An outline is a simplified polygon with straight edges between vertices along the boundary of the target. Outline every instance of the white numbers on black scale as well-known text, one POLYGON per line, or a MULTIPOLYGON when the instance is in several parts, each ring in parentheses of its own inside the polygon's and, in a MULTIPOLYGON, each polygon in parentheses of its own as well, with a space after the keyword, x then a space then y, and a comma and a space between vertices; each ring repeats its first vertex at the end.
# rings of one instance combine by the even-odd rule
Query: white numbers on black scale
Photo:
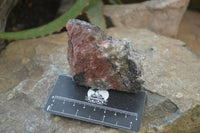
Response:
POLYGON ((47 111, 49 111, 51 107, 50 104, 49 106, 48 104, 47 111))
POLYGON ((130 124, 129 128, 131 129, 132 125, 132 122, 130 122, 130 124))
POLYGON ((104 114, 103 117, 102 121, 104 122, 105 116, 104 114))
POLYGON ((54 104, 50 104, 49 106, 48 104, 47 111, 50 111, 53 105, 54 104))
POLYGON ((77 116, 77 115, 79 111, 80 110, 77 110, 75 115, 77 116))
POLYGON ((53 102, 55 102, 55 97, 53 95, 52 98, 53 102))
POLYGON ((127 118, 127 114, 125 114, 125 118, 127 118))

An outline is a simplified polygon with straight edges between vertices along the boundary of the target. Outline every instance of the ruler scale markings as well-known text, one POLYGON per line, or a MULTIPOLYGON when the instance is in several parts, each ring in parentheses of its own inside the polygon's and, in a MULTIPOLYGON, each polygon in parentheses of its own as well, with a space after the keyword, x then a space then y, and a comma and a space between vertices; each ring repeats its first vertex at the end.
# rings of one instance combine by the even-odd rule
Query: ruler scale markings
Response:
MULTIPOLYGON (((102 123, 103 121, 105 126, 105 124, 106 124, 119 127, 126 129, 131 129, 132 125, 132 123, 131 121, 129 127, 127 126, 128 127, 120 125, 119 126, 118 122, 113 123, 115 124, 107 122, 106 123, 105 118, 107 116, 103 115, 102 123)), ((51 110, 51 108, 49 108, 48 111, 50 111, 62 114, 65 115, 63 114, 75 117, 78 117, 83 119, 84 118, 85 119, 85 117, 79 116, 78 114, 79 110, 77 108, 75 115, 69 114, 64 112, 64 110, 63 110, 60 112, 55 110, 51 110)), ((90 114, 88 118, 86 118, 86 119, 95 121, 96 122, 101 122, 98 120, 92 119, 90 114)), ((116 112, 113 112, 114 116, 116 116, 116 112)), ((106 113, 106 110, 102 111, 106 113)), ((96 108, 97 107, 94 107, 94 111, 96 108)), ((50 105, 53 106, 53 104, 50 105)), ((126 116, 128 115, 126 114, 125 114, 126 116)))
MULTIPOLYGON (((92 119, 90 114, 88 118, 84 117, 78 115, 78 112, 81 111, 77 109, 75 115, 64 112, 64 110, 60 111, 57 111, 50 108, 48 111, 54 112, 69 116, 77 117, 86 119, 90 120, 90 119, 97 122, 101 122, 99 120, 93 119, 92 119)), ((117 121, 114 123, 110 123, 105 121, 105 117, 107 116, 103 115, 103 117, 102 122, 103 122, 110 125, 114 126, 118 126, 122 128, 131 129, 130 127, 132 126, 126 126, 128 127, 119 125, 117 121)), ((117 112, 112 112, 115 113, 117 112)))
MULTIPOLYGON (((143 111, 145 100, 145 92, 140 92, 136 94, 126 93, 121 92, 112 90, 107 92, 109 93, 102 97, 93 97, 93 100, 88 94, 89 88, 84 87, 80 87, 73 82, 72 79, 65 76, 59 76, 54 87, 52 92, 44 108, 45 111, 58 115, 69 117, 94 123, 103 125, 122 129, 132 131, 139 132, 143 111), (105 101, 100 101, 102 100, 98 98, 107 98, 105 101), (120 102, 118 100, 120 96, 120 102)), ((90 94, 103 94, 101 93, 97 93, 97 91, 93 89, 93 91, 90 91, 90 94)))
MULTIPOLYGON (((64 100, 72 102, 74 102, 73 106, 75 106, 75 103, 84 104, 88 106, 91 106, 101 108, 108 110, 117 112, 126 114, 130 115, 135 116, 137 117, 137 113, 129 112, 124 110, 118 109, 113 108, 109 107, 96 104, 90 103, 84 101, 80 101, 75 99, 71 99, 66 97, 58 96, 56 94, 55 99, 64 100)), ((94 110, 95 112, 95 109, 94 110)))
MULTIPOLYGON (((80 119, 91 120, 92 119, 94 122, 104 124, 102 125, 108 124, 106 125, 111 125, 115 127, 116 127, 116 124, 117 123, 114 124, 103 121, 103 123, 100 123, 102 122, 91 118, 81 117, 83 116, 74 115, 61 112, 53 110, 50 110, 53 112, 58 114, 67 115, 72 118, 77 117, 82 118, 80 119)), ((118 125, 117 126, 118 127, 119 127, 127 129, 131 129, 131 124, 129 127, 118 125)))

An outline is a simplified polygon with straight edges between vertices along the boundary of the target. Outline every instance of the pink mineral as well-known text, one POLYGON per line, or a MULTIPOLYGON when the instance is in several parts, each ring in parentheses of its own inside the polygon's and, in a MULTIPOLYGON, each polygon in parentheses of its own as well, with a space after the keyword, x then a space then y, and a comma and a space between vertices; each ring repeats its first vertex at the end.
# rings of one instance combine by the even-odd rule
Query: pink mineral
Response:
POLYGON ((128 42, 114 39, 110 36, 105 35, 103 31, 98 27, 92 24, 77 19, 73 19, 68 21, 66 27, 68 34, 69 39, 68 44, 68 61, 71 69, 71 73, 74 81, 81 85, 83 85, 99 89, 114 89, 122 91, 128 91, 135 92, 139 91, 142 87, 143 82, 142 78, 141 66, 139 61, 135 61, 134 55, 130 55, 130 50, 133 50, 131 46, 128 42))

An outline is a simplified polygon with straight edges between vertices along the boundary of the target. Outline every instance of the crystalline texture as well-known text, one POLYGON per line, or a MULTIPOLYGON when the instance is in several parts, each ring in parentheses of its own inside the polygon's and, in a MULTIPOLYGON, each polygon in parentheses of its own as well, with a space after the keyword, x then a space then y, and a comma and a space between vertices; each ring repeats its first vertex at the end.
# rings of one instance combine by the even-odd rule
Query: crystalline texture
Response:
POLYGON ((92 24, 76 19, 71 19, 73 20, 69 20, 66 26, 68 33, 69 38, 68 45, 68 61, 71 69, 71 73, 74 81, 81 85, 83 85, 99 89, 114 89, 122 91, 127 91, 136 92, 140 90, 142 86, 143 82, 142 78, 141 66, 137 58, 138 54, 135 51, 133 55, 130 55, 130 50, 134 50, 128 42, 114 39, 111 36, 105 35, 103 31, 98 27, 92 24))

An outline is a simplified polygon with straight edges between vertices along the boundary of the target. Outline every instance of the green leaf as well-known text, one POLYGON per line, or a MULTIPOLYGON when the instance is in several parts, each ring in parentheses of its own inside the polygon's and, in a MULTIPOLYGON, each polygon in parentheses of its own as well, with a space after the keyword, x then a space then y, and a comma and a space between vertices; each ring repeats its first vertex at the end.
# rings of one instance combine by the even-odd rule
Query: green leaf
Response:
POLYGON ((88 10, 86 12, 91 23, 92 23, 98 26, 99 26, 104 32, 106 27, 105 20, 105 19, 103 15, 103 7, 102 9, 103 5, 103 2, 100 0, 92 0, 89 5, 90 9, 89 7, 88 10))
POLYGON ((59 30, 60 29, 66 24, 68 20, 74 18, 78 16, 85 7, 85 6, 88 2, 88 0, 77 0, 77 2, 72 6, 73 7, 61 16, 55 20, 43 26, 42 26, 32 29, 16 32, 6 32, 0 33, 0 39, 12 40, 23 39, 39 37, 47 35, 59 30))
POLYGON ((121 0, 109 0, 109 3, 114 4, 122 4, 121 0))

